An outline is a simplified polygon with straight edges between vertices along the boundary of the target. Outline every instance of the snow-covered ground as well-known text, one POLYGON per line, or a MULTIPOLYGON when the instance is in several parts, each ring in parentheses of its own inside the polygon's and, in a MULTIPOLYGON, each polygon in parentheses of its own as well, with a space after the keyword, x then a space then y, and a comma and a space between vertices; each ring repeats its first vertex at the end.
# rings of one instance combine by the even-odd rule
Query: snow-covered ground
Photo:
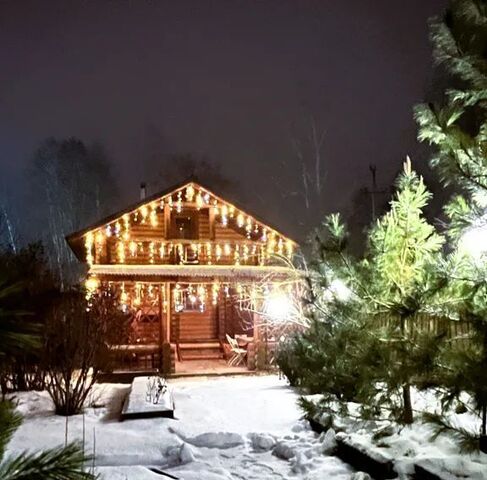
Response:
MULTIPOLYGON (((276 376, 253 376, 247 377, 205 378, 170 381, 176 405, 175 420, 165 418, 117 421, 124 397, 130 388, 126 384, 97 384, 84 415, 73 416, 68 419, 68 439, 81 441, 84 434, 86 451, 92 454, 94 438, 96 442, 95 453, 96 465, 103 478, 114 480, 135 480, 168 478, 152 472, 146 467, 156 467, 184 480, 275 479, 293 478, 311 480, 328 478, 350 480, 351 469, 335 457, 322 454, 327 447, 327 441, 311 432, 306 422, 300 419, 301 414, 296 404, 297 394, 276 376)), ((47 448, 64 443, 66 423, 65 418, 54 415, 51 400, 45 392, 28 392, 17 395, 18 411, 24 415, 24 421, 9 444, 8 453, 47 448)))
MULTIPOLYGON (((401 478, 406 478, 414 473, 414 463, 431 466, 437 471, 449 478, 460 478, 474 480, 487 480, 487 455, 480 452, 469 453, 461 452, 457 441, 449 434, 443 434, 434 439, 431 425, 421 421, 421 412, 440 412, 440 403, 438 397, 433 391, 419 392, 413 389, 411 393, 416 417, 414 424, 410 426, 402 427, 392 424, 387 421, 360 421, 353 419, 353 414, 358 414, 359 404, 349 403, 349 410, 352 416, 342 418, 338 415, 334 417, 335 428, 346 433, 354 443, 365 447, 369 450, 375 451, 394 460, 396 470, 401 478)), ((452 411, 449 415, 449 420, 456 426, 476 434, 480 429, 480 419, 469 412, 459 414, 452 411)), ((319 400, 319 394, 307 397, 315 401, 319 400)), ((464 402, 469 404, 469 399, 465 395, 464 402)), ((325 417, 322 422, 327 423, 325 417)))

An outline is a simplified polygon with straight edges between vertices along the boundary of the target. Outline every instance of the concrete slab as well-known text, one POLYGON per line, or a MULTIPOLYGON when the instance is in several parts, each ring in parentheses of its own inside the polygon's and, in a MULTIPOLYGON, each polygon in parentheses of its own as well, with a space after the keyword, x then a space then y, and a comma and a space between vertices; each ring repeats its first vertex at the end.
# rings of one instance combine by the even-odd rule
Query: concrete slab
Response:
POLYGON ((152 382, 157 381, 157 377, 138 376, 133 379, 130 391, 125 400, 121 414, 121 420, 159 417, 174 418, 174 409, 175 409, 173 397, 169 387, 158 397, 156 403, 155 388, 153 391, 150 400, 148 396, 148 381, 152 382))

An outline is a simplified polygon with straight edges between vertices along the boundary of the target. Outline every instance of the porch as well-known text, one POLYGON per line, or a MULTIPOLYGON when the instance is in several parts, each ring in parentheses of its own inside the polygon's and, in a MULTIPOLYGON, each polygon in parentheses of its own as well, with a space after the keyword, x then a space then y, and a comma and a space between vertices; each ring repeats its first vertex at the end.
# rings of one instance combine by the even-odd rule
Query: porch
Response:
MULTIPOLYGON (((118 290, 127 318, 127 331, 120 344, 110 346, 115 358, 113 373, 132 372, 152 372, 159 371, 169 376, 210 375, 224 375, 249 373, 259 368, 257 354, 260 347, 263 353, 275 350, 269 343, 265 349, 257 327, 256 314, 241 307, 244 295, 242 286, 213 280, 205 283, 173 282, 155 283, 132 281, 110 282, 110 287, 118 290)), ((272 365, 272 361, 263 363, 272 365)))

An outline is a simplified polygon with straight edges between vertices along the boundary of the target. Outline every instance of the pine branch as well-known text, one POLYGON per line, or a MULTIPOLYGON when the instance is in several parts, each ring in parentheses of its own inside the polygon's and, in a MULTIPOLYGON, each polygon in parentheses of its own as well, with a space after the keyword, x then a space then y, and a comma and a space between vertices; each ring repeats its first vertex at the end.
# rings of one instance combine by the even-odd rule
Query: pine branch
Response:
POLYGON ((3 457, 6 447, 16 429, 19 427, 22 421, 22 417, 18 414, 14 412, 13 407, 11 403, 7 401, 2 401, 0 404, 0 459, 3 457))
POLYGON ((61 447, 40 452, 33 454, 24 453, 16 457, 5 460, 0 466, 0 478, 3 480, 91 480, 96 479, 95 475, 85 471, 84 464, 91 459, 85 456, 79 445, 75 444, 70 444, 65 447, 61 447))
POLYGON ((433 433, 431 439, 434 440, 441 435, 448 434, 453 437, 458 444, 461 450, 466 453, 471 453, 479 450, 479 436, 468 430, 462 427, 459 427, 454 425, 442 415, 429 412, 423 412, 423 420, 431 425, 433 433))

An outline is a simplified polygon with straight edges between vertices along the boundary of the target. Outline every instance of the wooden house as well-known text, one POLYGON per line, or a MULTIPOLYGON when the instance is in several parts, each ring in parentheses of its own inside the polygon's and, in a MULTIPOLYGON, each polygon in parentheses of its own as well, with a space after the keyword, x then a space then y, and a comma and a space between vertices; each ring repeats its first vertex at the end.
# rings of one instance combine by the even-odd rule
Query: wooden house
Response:
POLYGON ((285 262, 292 259, 297 247, 295 242, 255 216, 191 179, 147 198, 143 194, 139 202, 67 237, 67 241, 78 259, 88 265, 87 285, 90 290, 109 286, 117 290, 123 309, 131 319, 131 335, 123 345, 112 347, 123 349, 131 360, 124 366, 129 369, 143 369, 158 368, 170 374, 182 364, 186 367, 196 360, 224 358, 228 338, 241 335, 248 350, 247 361, 251 369, 255 367, 255 352, 259 344, 258 309, 247 307, 256 288, 270 291, 290 275, 290 268, 285 262))

